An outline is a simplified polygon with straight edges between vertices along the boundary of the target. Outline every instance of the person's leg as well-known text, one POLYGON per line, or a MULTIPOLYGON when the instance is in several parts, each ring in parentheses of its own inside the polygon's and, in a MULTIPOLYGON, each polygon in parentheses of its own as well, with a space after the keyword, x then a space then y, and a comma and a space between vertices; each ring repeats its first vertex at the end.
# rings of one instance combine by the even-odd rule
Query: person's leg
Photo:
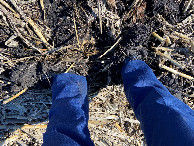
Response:
POLYGON ((126 96, 128 100, 134 111, 137 118, 140 122, 141 127, 143 131, 148 145, 167 146, 189 146, 194 145, 194 111, 188 106, 180 100, 170 94, 166 87, 163 86, 157 79, 153 72, 145 62, 138 60, 132 61, 126 61, 122 71, 122 76, 124 84, 124 88, 126 96))
POLYGON ((90 136, 88 128, 88 121, 89 115, 88 117, 89 108, 87 94, 87 82, 85 77, 73 74, 66 73, 56 76, 53 82, 52 89, 52 105, 49 114, 49 123, 46 132, 43 136, 43 145, 47 146, 54 145, 56 146, 61 145, 74 146, 78 145, 89 146, 94 145, 90 138, 90 136))

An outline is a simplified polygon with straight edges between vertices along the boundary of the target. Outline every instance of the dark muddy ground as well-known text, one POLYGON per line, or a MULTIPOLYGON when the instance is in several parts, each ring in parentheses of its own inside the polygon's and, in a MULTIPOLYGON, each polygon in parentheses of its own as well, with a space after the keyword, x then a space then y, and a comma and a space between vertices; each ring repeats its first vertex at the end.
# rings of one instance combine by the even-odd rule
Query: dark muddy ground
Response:
MULTIPOLYGON (((165 39, 168 36, 173 35, 175 31, 188 36, 191 42, 193 42, 193 26, 191 21, 187 23, 184 21, 193 14, 192 5, 184 12, 187 2, 180 0, 176 1, 172 0, 139 0, 135 1, 131 0, 111 0, 93 1, 87 0, 81 1, 59 0, 44 0, 45 14, 38 1, 25 3, 25 1, 18 2, 19 7, 39 25, 42 29, 43 33, 46 37, 49 44, 53 46, 50 50, 57 48, 62 48, 50 53, 42 54, 33 50, 23 39, 18 36, 13 40, 19 44, 14 46, 6 45, 7 41, 15 32, 12 22, 0 7, 0 43, 0 53, 1 57, 0 66, 0 89, 1 93, 0 96, 2 101, 7 98, 26 88, 30 90, 37 89, 39 90, 50 89, 51 77, 55 74, 63 73, 69 68, 72 63, 75 63, 70 72, 86 76, 88 81, 89 94, 97 92, 102 88, 108 85, 117 85, 122 84, 120 72, 126 56, 132 59, 139 59, 144 61, 151 67, 158 78, 169 90, 172 94, 186 102, 193 102, 192 98, 193 90, 193 81, 173 74, 159 67, 159 65, 164 59, 155 53, 154 47, 170 47, 174 49, 169 55, 183 66, 186 65, 186 68, 181 69, 170 61, 166 59, 164 64, 179 71, 188 75, 193 76, 194 72, 192 45, 180 37, 170 37, 171 43, 167 44, 165 41, 161 42, 152 35, 152 32, 155 32, 165 39), (101 58, 98 58, 117 41, 120 37, 122 38, 115 48, 101 58), (162 16, 168 24, 160 21, 159 16, 162 16), (99 8, 101 13, 99 15, 99 8)), ((28 35, 33 34, 29 41, 35 46, 40 49, 45 49, 46 47, 34 33, 34 31, 28 31, 24 28, 28 35), (34 37, 39 39, 32 39, 34 37)), ((14 9, 14 5, 8 2, 14 9)), ((47 117, 42 119, 43 122, 47 117)), ((31 29, 31 26, 27 26, 31 29)))

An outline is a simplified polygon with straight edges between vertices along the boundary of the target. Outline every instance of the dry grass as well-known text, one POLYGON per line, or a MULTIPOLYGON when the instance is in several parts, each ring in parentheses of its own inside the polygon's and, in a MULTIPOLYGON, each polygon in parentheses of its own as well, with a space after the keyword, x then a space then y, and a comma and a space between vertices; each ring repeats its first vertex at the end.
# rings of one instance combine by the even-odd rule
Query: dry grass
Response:
MULTIPOLYGON (((123 86, 108 86, 105 88, 101 89, 97 95, 90 97, 93 98, 89 105, 89 122, 88 122, 91 138, 97 146, 106 145, 141 145, 144 143, 144 139, 143 134, 140 128, 140 125, 133 112, 124 94, 123 86)), ((17 144, 26 145, 32 143, 35 145, 41 145, 43 141, 43 134, 46 130, 47 121, 31 125, 17 126, 20 118, 20 123, 25 123, 25 119, 26 120, 31 118, 31 121, 38 121, 38 119, 43 119, 47 116, 49 107, 47 106, 51 104, 51 98, 52 97, 48 96, 50 91, 39 92, 35 91, 28 91, 13 101, 13 104, 9 104, 9 103, 4 106, 3 115, 5 121, 12 120, 12 123, 16 123, 10 127, 8 121, 7 126, 0 126, 1 130, 4 131, 8 130, 9 134, 6 140, 1 143, 7 145, 19 145, 17 144), (30 111, 27 117, 24 116, 25 111, 30 111), (6 110, 11 108, 12 112, 8 113, 7 114, 6 110), (21 105, 23 108, 19 109, 21 105)))
MULTIPOLYGON (((51 29, 44 23, 46 16, 44 1, 40 0, 27 1, 11 0, 10 3, 0 0, 0 15, 3 17, 0 20, 0 25, 8 28, 14 33, 5 40, 5 45, 9 48, 17 48, 20 43, 15 38, 20 38, 26 45, 28 50, 32 49, 39 52, 39 55, 35 55, 22 58, 15 58, 4 49, 0 49, 0 74, 8 69, 12 69, 19 63, 32 59, 41 61, 42 56, 46 55, 45 59, 50 61, 58 59, 58 54, 63 53, 62 50, 67 50, 67 53, 62 56, 57 64, 66 66, 66 72, 75 67, 77 63, 87 61, 90 56, 95 55, 99 53, 99 48, 95 48, 96 40, 88 33, 83 33, 84 27, 81 22, 83 18, 80 15, 80 11, 84 11, 89 25, 99 19, 99 30, 102 35, 104 27, 110 28, 110 35, 116 42, 105 49, 108 51, 100 50, 102 55, 97 58, 101 59, 120 44, 122 28, 125 21, 132 18, 132 22, 140 21, 143 22, 144 14, 146 7, 146 3, 142 0, 134 0, 125 14, 122 18, 116 13, 117 5, 117 1, 113 0, 107 0, 107 4, 112 8, 108 10, 104 2, 101 0, 96 1, 88 0, 88 6, 90 6, 93 13, 92 15, 86 12, 83 8, 78 8, 75 4, 74 9, 75 17, 71 18, 74 25, 71 31, 75 33, 76 39, 72 44, 65 46, 64 45, 55 48, 55 44, 48 43, 48 40, 51 39, 51 29), (38 19, 31 14, 33 10, 38 17, 43 12, 43 21, 38 19), (40 3, 41 12, 37 6, 40 3), (81 28, 76 25, 80 23, 81 28), (80 57, 83 53, 85 57, 80 57), (72 50, 76 51, 75 54, 72 50)), ((0 99, 4 104, 0 105, 1 110, 0 127, 0 140, 2 145, 42 145, 42 135, 45 131, 48 123, 48 114, 51 104, 51 91, 47 90, 31 90, 26 88, 22 90, 17 90, 10 93, 6 91, 0 94, 0 99)), ((121 86, 108 86, 102 89, 95 96, 89 95, 92 100, 90 103, 90 110, 89 129, 91 134, 91 138, 96 145, 145 145, 144 137, 139 124, 128 102, 125 97, 122 84, 121 86)), ((178 91, 184 93, 183 101, 194 110, 193 79, 194 66, 193 62, 194 58, 193 55, 194 51, 193 28, 192 29, 194 15, 192 14, 180 23, 173 25, 169 23, 160 15, 156 15, 152 19, 157 21, 163 26, 157 30, 153 30, 152 34, 159 42, 159 46, 153 46, 153 52, 161 58, 157 65, 164 69, 163 74, 171 73, 174 79, 182 84, 189 84, 190 86, 185 88, 184 91, 178 91), (161 32, 165 35, 161 36, 157 32, 161 32)), ((7 79, 1 78, 0 82, 4 87, 13 83, 7 79)), ((192 1, 190 0, 186 4, 184 11, 188 11, 192 1)), ((167 88, 171 91, 171 87, 167 88)))

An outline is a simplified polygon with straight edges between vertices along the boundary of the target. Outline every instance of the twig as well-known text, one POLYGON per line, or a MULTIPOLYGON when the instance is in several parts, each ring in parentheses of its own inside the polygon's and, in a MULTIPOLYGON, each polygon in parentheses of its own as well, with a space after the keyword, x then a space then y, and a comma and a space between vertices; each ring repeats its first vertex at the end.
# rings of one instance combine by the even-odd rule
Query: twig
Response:
POLYGON ((89 119, 88 124, 101 125, 109 123, 107 122, 109 121, 106 122, 102 121, 98 121, 90 120, 89 119))
POLYGON ((75 63, 76 62, 72 63, 70 67, 67 69, 65 73, 68 73, 71 68, 72 68, 75 63))
POLYGON ((6 104, 11 101, 18 97, 22 94, 27 91, 28 88, 26 88, 24 89, 12 97, 4 101, 3 100, 3 104, 6 104))
POLYGON ((37 129, 35 128, 40 129, 46 129, 47 127, 47 125, 25 125, 20 129, 24 130, 25 129, 37 129))
POLYGON ((170 72, 178 75, 185 78, 192 80, 194 80, 194 78, 193 77, 180 72, 178 72, 178 71, 164 65, 160 64, 159 63, 159 67, 160 67, 170 72))
POLYGON ((73 13, 74 26, 76 34, 77 42, 79 48, 80 48, 80 44, 78 34, 76 25, 75 18, 74 14, 73 13))
POLYGON ((161 42, 163 42, 165 40, 155 32, 154 32, 151 34, 161 42))
POLYGON ((100 30, 101 35, 102 33, 102 22, 101 9, 100 0, 98 0, 98 12, 99 18, 100 30))
POLYGON ((193 39, 181 33, 179 33, 175 31, 174 34, 175 35, 177 36, 170 35, 170 37, 177 39, 180 39, 178 38, 182 39, 182 41, 190 45, 191 45, 190 51, 191 50, 193 53, 194 51, 194 43, 193 39))
POLYGON ((34 58, 35 57, 39 57, 37 56, 28 56, 30 57, 25 57, 13 60, 11 61, 13 62, 17 62, 22 61, 28 59, 34 58))
POLYGON ((133 0, 131 4, 128 9, 129 9, 129 12, 125 15, 124 15, 123 19, 126 20, 126 19, 131 17, 133 14, 132 12, 135 10, 131 8, 135 7, 136 7, 136 6, 139 1, 140 0, 133 0), (130 14, 131 14, 131 15, 130 16, 130 14))
POLYGON ((42 125, 38 124, 40 125, 29 125, 27 124, 25 125, 20 128, 19 126, 8 125, 4 126, 6 125, 0 125, 0 129, 5 129, 3 130, 8 129, 15 129, 15 130, 19 128, 19 129, 23 130, 28 129, 46 129, 47 127, 48 126, 44 124, 42 125))
POLYGON ((121 40, 123 38, 121 37, 120 37, 113 46, 109 49, 103 54, 99 57, 97 58, 102 58, 104 56, 109 52, 115 48, 121 40))
POLYGON ((182 24, 179 23, 178 25, 182 25, 192 23, 194 15, 194 14, 191 14, 191 15, 184 19, 181 23, 182 24))
POLYGON ((33 28, 38 37, 39 37, 49 50, 51 48, 51 46, 47 41, 41 32, 37 24, 29 17, 28 20, 28 22, 33 28))
POLYGON ((16 11, 11 8, 4 0, 0 0, 0 3, 13 12, 16 17, 19 18, 20 17, 18 13, 16 13, 16 11))
POLYGON ((0 23, 1 26, 6 26, 6 24, 2 23, 0 23))
POLYGON ((44 14, 43 18, 45 21, 45 15, 46 13, 43 0, 40 0, 40 4, 43 12, 43 16, 44 14))
POLYGON ((13 25, 14 29, 18 37, 19 36, 26 44, 26 45, 35 50, 42 54, 42 51, 36 47, 31 43, 27 40, 29 39, 24 38, 20 31, 19 31, 15 25, 14 23, 13 25))
POLYGON ((164 22, 165 25, 171 28, 174 28, 174 26, 167 22, 162 16, 163 15, 157 14, 158 20, 162 22, 164 22))
POLYGON ((175 39, 173 40, 178 40, 180 38, 178 37, 173 35, 169 35, 169 37, 175 39))
POLYGON ((136 6, 139 1, 140 0, 133 0, 133 1, 129 7, 128 9, 130 9, 135 5, 136 6))
POLYGON ((3 60, 4 59, 8 61, 6 62, 3 63, 8 63, 12 68, 14 65, 12 61, 6 57, 4 55, 0 54, 0 59, 3 60))
POLYGON ((157 51, 156 54, 157 54, 164 57, 169 60, 177 66, 181 68, 182 69, 183 69, 185 68, 181 66, 183 65, 181 65, 176 61, 174 60, 169 56, 165 54, 160 52, 161 51, 157 51))
POLYGON ((124 132, 124 131, 116 121, 115 125, 119 130, 120 132, 124 132))
POLYGON ((22 11, 20 7, 18 7, 15 1, 16 0, 10 0, 21 16, 26 22, 30 24, 36 34, 42 41, 49 50, 51 47, 51 46, 47 41, 41 32, 38 26, 30 17, 26 16, 26 14, 22 11))
POLYGON ((158 50, 167 51, 173 51, 175 50, 168 47, 151 47, 154 48, 157 52, 158 50))
POLYGON ((181 33, 174 31, 174 34, 179 37, 181 38, 191 40, 189 39, 192 39, 187 36, 181 33))
POLYGON ((16 35, 22 39, 26 45, 39 52, 40 54, 41 52, 41 51, 33 45, 25 38, 23 36, 20 32, 15 25, 18 23, 15 23, 14 18, 15 17, 12 17, 8 11, 1 5, 0 4, 0 8, 10 21, 11 26, 13 27, 13 31, 14 31, 16 35))
POLYGON ((166 36, 166 44, 167 46, 172 44, 171 40, 170 40, 169 36, 166 36))
POLYGON ((189 0, 189 1, 186 6, 184 10, 184 12, 186 12, 190 6, 192 2, 192 0, 189 0))

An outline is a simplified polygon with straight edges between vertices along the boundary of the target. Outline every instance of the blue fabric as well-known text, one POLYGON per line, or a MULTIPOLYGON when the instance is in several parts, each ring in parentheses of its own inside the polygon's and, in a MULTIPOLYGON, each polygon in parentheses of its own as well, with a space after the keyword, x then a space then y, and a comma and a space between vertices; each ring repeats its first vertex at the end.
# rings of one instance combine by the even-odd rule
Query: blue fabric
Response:
POLYGON ((180 100, 170 94, 166 87, 163 86, 157 79, 152 71, 146 63, 139 60, 135 60, 130 62, 126 62, 123 68, 122 72, 122 76, 124 84, 124 88, 126 96, 135 113, 136 117, 140 121, 141 127, 144 133, 148 146, 194 146, 194 111, 188 106, 180 100))
MULTIPOLYGON (((170 94, 169 92, 157 79, 150 68, 142 61, 127 61, 124 66, 122 72, 122 76, 124 84, 125 94, 133 109, 137 118, 141 122, 141 127, 145 135, 148 146, 176 146, 194 146, 194 111, 188 106, 181 101, 170 94)), ((45 146, 58 146, 62 145, 69 146, 75 146, 79 145, 84 146, 89 146, 94 145, 90 138, 88 127, 88 112, 87 83, 85 77, 72 74, 62 74, 57 76, 54 80, 52 88, 52 97, 53 101, 49 115, 49 123, 46 132, 43 137, 44 143, 45 146)))
POLYGON ((43 136, 43 140, 44 140, 43 146, 92 146, 94 145, 90 138, 90 136, 88 128, 88 122, 89 114, 88 116, 89 107, 87 95, 87 85, 86 78, 82 76, 71 74, 64 73, 57 76, 55 78, 53 82, 52 89, 52 104, 49 115, 49 123, 46 132, 43 136))

